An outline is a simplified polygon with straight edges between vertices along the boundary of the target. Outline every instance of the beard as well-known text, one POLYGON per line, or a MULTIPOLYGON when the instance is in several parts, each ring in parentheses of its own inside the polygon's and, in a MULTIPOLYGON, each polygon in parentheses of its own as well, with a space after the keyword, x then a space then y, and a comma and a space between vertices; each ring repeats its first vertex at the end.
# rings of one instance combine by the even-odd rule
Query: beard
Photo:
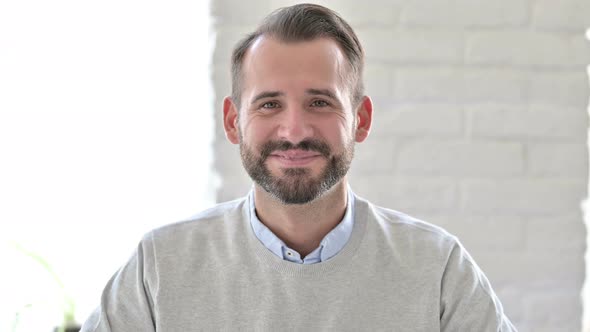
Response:
POLYGON ((306 204, 320 197, 329 190, 347 174, 354 154, 354 141, 352 140, 346 145, 343 154, 333 155, 331 149, 328 144, 320 140, 312 139, 302 141, 296 145, 286 141, 268 141, 259 147, 260 153, 259 155, 240 139, 240 153, 243 165, 252 180, 260 186, 267 192, 284 204, 306 204), (274 176, 266 165, 266 160, 274 151, 284 151, 293 149, 318 152, 327 160, 327 164, 317 178, 313 177, 310 169, 303 167, 280 168, 281 176, 274 176))

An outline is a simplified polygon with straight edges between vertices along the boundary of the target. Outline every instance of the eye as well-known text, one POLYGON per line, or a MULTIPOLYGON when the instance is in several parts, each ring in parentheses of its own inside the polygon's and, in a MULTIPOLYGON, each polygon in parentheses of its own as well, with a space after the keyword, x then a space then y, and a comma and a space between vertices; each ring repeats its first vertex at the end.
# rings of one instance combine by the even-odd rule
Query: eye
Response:
POLYGON ((330 105, 329 103, 324 100, 314 100, 311 104, 311 106, 316 107, 326 107, 330 105))
POLYGON ((274 101, 269 101, 271 102, 266 102, 261 105, 261 108, 266 109, 271 109, 278 108, 280 106, 279 103, 278 103, 274 101))

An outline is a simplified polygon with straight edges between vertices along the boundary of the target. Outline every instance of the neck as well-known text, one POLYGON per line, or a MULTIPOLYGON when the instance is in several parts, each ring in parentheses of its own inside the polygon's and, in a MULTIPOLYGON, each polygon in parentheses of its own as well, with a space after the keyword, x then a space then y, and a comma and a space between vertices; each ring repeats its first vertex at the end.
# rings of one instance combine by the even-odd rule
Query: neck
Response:
POLYGON ((298 252, 303 258, 318 247, 321 241, 342 219, 346 211, 347 199, 347 186, 346 177, 316 200, 305 204, 283 204, 260 187, 255 184, 255 206, 257 215, 261 222, 287 245, 298 252))

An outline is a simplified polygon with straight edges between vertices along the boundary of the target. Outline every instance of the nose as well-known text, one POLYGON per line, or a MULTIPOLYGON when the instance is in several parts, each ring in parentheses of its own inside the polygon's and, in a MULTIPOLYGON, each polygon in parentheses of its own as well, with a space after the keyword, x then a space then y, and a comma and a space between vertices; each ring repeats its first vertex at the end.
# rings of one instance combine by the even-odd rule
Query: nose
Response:
POLYGON ((313 136, 313 128, 310 117, 307 111, 301 108, 292 107, 283 111, 280 120, 278 133, 279 139, 288 141, 294 144, 296 144, 304 140, 313 136))

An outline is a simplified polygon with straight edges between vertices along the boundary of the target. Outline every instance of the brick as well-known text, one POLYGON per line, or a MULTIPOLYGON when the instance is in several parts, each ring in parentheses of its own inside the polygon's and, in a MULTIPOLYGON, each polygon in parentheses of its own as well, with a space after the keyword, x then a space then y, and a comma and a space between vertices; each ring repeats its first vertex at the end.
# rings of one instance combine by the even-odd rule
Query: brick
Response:
POLYGON ((565 38, 561 35, 527 31, 511 31, 486 32, 478 32, 473 34, 468 41, 466 60, 468 64, 505 65, 543 67, 582 67, 577 61, 573 61, 577 54, 573 41, 569 38, 565 38))
POLYGON ((588 171, 588 145, 580 143, 540 143, 538 144, 532 144, 528 149, 528 164, 531 174, 542 176, 556 176, 573 177, 582 179, 586 179, 588 171))
POLYGON ((383 109, 375 109, 372 135, 380 137, 397 136, 430 137, 458 137, 463 135, 464 127, 463 123, 464 114, 463 110, 454 105, 446 104, 412 104, 396 106, 393 110, 383 109))
POLYGON ((464 37, 462 33, 431 30, 410 30, 378 29, 375 28, 371 29, 360 29, 356 31, 365 48, 367 58, 369 61, 393 63, 414 64, 442 64, 447 63, 454 64, 458 64, 463 62, 465 44, 464 37))
POLYGON ((541 72, 535 73, 531 76, 530 99, 532 103, 541 103, 554 105, 576 107, 582 108, 588 105, 589 90, 588 77, 586 72, 580 70, 573 72, 554 72, 541 72))
POLYGON ((572 42, 572 58, 569 59, 573 66, 581 66, 586 67, 590 62, 590 42, 588 38, 582 34, 572 37, 571 44, 572 42))
POLYGON ((576 321, 573 321, 566 324, 552 325, 544 325, 538 322, 526 321, 527 325, 523 328, 519 328, 519 326, 515 325, 518 329, 519 332, 545 332, 566 331, 580 331, 580 323, 576 321))
POLYGON ((567 291, 559 290, 546 290, 525 296, 525 310, 526 320, 549 328, 554 328, 553 332, 557 330, 564 331, 581 331, 582 302, 579 288, 567 291))
POLYGON ((351 172, 359 173, 376 172, 392 172, 394 168, 394 155, 396 151, 396 141, 394 138, 380 139, 371 139, 371 136, 368 140, 355 146, 355 154, 352 166, 351 172))
POLYGON ((390 97, 393 95, 394 87, 393 88, 394 80, 394 71, 391 65, 375 64, 368 62, 364 70, 365 93, 373 97, 390 97))
POLYGON ((578 141, 586 137, 587 126, 587 114, 580 109, 579 110, 555 107, 533 106, 528 110, 524 110, 519 107, 514 107, 503 105, 487 105, 468 108, 471 116, 470 129, 473 137, 514 138, 534 138, 570 140, 578 141))
POLYGON ((511 255, 504 255, 500 258, 497 253, 493 252, 479 254, 473 257, 485 273, 495 288, 510 287, 518 287, 528 294, 541 293, 549 289, 580 289, 584 280, 584 261, 583 254, 575 255, 563 255, 558 252, 540 255, 539 253, 531 254, 514 253, 511 255))
POLYGON ((523 104, 527 102, 527 98, 530 82, 530 74, 522 70, 491 68, 480 69, 474 68, 464 70, 463 81, 459 91, 456 92, 460 101, 468 103, 490 103, 523 104))
POLYGON ((374 173, 358 177, 350 177, 351 187, 360 195, 370 200, 375 204, 401 211, 414 215, 416 211, 436 211, 454 209, 456 206, 456 185, 452 180, 448 179, 417 177, 398 177, 391 175, 381 175, 374 173))
POLYGON ((445 216, 425 216, 424 220, 431 222, 442 227, 459 238, 467 250, 475 256, 481 253, 497 252, 500 255, 516 252, 522 252, 524 248, 523 238, 525 238, 525 233, 527 222, 524 218, 511 216, 499 217, 487 217, 463 215, 447 215, 445 216))
MULTIPOLYGON (((340 0, 336 2, 328 0, 321 0, 312 2, 327 7, 337 12, 354 28, 368 26, 390 26, 398 23, 401 7, 405 2, 405 0, 391 0, 378 2, 378 10, 367 10, 367 3, 355 0, 340 0)), ((307 2, 306 1, 294 0, 271 0, 272 7, 276 8, 293 5, 297 3, 307 2)))
POLYGON ((528 9, 528 2, 524 0, 500 0, 494 1, 454 0, 445 0, 441 1, 409 1, 407 5, 402 13, 401 20, 402 25, 411 26, 423 26, 448 28, 467 27, 497 27, 522 26, 526 24, 529 18, 528 9))
MULTIPOLYGON (((492 284, 494 290, 501 301, 504 307, 504 311, 508 316, 511 321, 520 332, 523 332, 523 328, 525 325, 523 321, 524 319, 524 303, 523 298, 526 293, 524 290, 519 287, 510 286, 510 285, 502 287, 497 287, 496 285, 492 284)), ((503 257, 499 257, 500 261, 503 257)))
POLYGON ((461 193, 462 197, 461 208, 465 211, 498 216, 519 214, 525 216, 554 216, 579 210, 581 201, 587 195, 586 183, 578 180, 565 180, 545 178, 539 179, 520 179, 496 181, 488 180, 464 180, 461 187, 461 193))
POLYGON ((584 251, 586 246, 586 228, 580 210, 578 214, 575 213, 551 218, 535 218, 528 221, 526 227, 526 233, 522 240, 531 254, 536 254, 551 253, 557 250, 562 253, 580 253, 584 251))
POLYGON ((544 325, 537 322, 526 321, 527 325, 523 328, 518 328, 520 326, 515 325, 518 329, 519 332, 544 332, 567 331, 587 331, 585 330, 581 330, 580 323, 576 321, 570 322, 567 324, 562 324, 557 326, 553 325, 544 325))
POLYGON ((395 83, 394 82, 395 99, 400 102, 453 102, 457 101, 463 87, 462 73, 459 69, 453 68, 438 67, 434 68, 408 68, 400 69, 396 72, 395 83))
POLYGON ((463 177, 478 176, 505 176, 521 174, 524 169, 524 157, 522 144, 516 143, 465 142, 461 141, 441 142, 433 141, 420 141, 403 145, 399 153, 398 166, 402 174, 420 175, 424 174, 437 175, 455 175, 463 177))
POLYGON ((561 30, 575 31, 582 32, 590 25, 590 2, 583 0, 562 0, 558 1, 552 0, 539 0, 534 3, 532 19, 533 26, 538 29, 561 30))

